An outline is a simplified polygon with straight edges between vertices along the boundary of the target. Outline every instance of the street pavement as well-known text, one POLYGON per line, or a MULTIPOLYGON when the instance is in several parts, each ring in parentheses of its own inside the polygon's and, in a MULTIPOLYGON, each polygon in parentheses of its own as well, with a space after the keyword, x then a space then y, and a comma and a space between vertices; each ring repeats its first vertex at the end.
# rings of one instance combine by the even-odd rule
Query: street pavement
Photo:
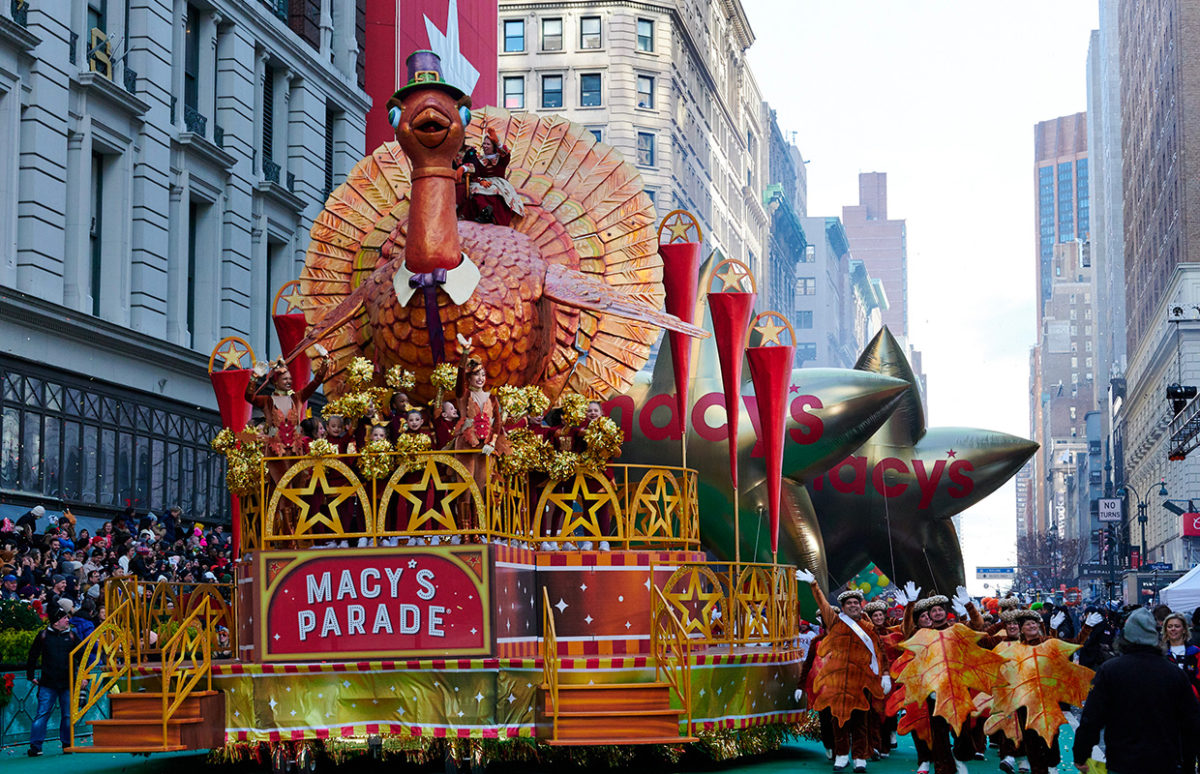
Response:
MULTIPOLYGON (((188 753, 159 754, 148 757, 127 754, 113 755, 76 754, 69 757, 62 756, 56 742, 48 742, 43 757, 30 758, 25 755, 25 748, 9 748, 0 752, 0 769, 6 774, 63 774, 63 768, 69 768, 70 774, 187 774, 204 771, 220 771, 222 767, 206 766, 204 754, 188 753)), ((709 766, 702 769, 680 768, 680 774, 790 774, 794 772, 831 772, 831 766, 819 744, 806 740, 797 740, 773 754, 737 764, 709 766)), ((887 760, 868 764, 868 771, 874 774, 913 774, 917 765, 914 749, 907 737, 901 737, 901 747, 887 760)), ((1070 761, 1070 750, 1073 734, 1071 727, 1064 727, 1060 736, 1064 760, 1057 769, 1064 774, 1077 771, 1070 761)), ((989 750, 987 761, 969 763, 968 768, 972 774, 999 772, 996 750, 989 750)), ((358 762, 350 762, 339 768, 346 771, 359 771, 386 768, 358 762)), ((419 769, 401 766, 386 766, 389 771, 415 771, 419 769)), ((246 767, 237 765, 226 770, 246 771, 246 767)), ((441 766, 419 770, 441 771, 441 766)), ((332 767, 324 766, 318 771, 332 771, 332 767)))

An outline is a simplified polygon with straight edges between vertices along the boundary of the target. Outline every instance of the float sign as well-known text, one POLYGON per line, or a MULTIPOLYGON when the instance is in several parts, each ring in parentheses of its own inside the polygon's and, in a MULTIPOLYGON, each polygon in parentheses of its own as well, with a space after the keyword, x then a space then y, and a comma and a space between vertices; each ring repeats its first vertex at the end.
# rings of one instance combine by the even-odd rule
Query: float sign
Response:
POLYGON ((490 651, 489 609, 485 552, 482 545, 418 549, 370 549, 273 552, 268 556, 260 555, 260 577, 264 579, 260 637, 264 660, 275 660, 487 655, 490 651))

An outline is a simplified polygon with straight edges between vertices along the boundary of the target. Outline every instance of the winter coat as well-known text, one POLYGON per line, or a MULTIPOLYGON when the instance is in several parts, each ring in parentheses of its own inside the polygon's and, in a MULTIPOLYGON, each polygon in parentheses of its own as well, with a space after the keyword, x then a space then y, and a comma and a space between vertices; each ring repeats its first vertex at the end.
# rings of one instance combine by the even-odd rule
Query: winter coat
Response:
POLYGON ((71 666, 70 659, 71 652, 80 642, 80 636, 73 630, 59 631, 47 626, 36 635, 31 646, 27 662, 27 677, 30 681, 34 679, 39 660, 41 664, 41 673, 38 685, 57 690, 68 689, 70 685, 71 666))

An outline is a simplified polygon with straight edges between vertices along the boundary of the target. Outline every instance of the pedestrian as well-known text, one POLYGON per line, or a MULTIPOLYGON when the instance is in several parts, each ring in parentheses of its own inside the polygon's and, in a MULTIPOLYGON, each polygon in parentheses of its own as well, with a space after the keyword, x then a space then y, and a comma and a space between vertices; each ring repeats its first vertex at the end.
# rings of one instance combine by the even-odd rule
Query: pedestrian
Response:
POLYGON ((70 657, 72 651, 80 642, 79 636, 72 630, 67 610, 55 604, 49 610, 48 626, 36 635, 31 646, 27 662, 27 679, 38 687, 38 701, 36 714, 32 723, 28 756, 33 757, 40 756, 46 735, 47 723, 56 702, 60 711, 59 735, 65 752, 70 740, 71 718, 70 683, 72 666, 70 657), (40 661, 41 667, 40 676, 34 676, 40 661))
POLYGON ((37 532, 37 521, 43 517, 45 513, 44 507, 40 505, 36 505, 17 519, 16 525, 17 531, 26 526, 32 534, 37 532))
POLYGON ((1155 618, 1149 610, 1137 609, 1127 618, 1121 637, 1122 655, 1103 663, 1097 670, 1076 731, 1073 753, 1075 765, 1081 771, 1087 771, 1092 750, 1104 731, 1107 769, 1111 774, 1162 774, 1178 771, 1185 743, 1200 736, 1200 705, 1185 674, 1162 656, 1155 618))

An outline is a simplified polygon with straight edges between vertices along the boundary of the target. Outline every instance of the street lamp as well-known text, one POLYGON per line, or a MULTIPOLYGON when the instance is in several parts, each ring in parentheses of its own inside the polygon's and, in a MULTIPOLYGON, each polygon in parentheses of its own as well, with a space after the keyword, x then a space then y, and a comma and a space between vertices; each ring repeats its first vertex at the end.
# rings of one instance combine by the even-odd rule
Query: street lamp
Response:
MULTIPOLYGON (((1148 518, 1146 513, 1147 503, 1153 484, 1146 488, 1145 495, 1139 496, 1136 491, 1124 486, 1117 491, 1120 496, 1126 496, 1132 493, 1137 500, 1138 518, 1141 535, 1141 552, 1139 560, 1139 565, 1147 561, 1146 525, 1148 518)), ((1159 496, 1166 497, 1168 493, 1164 479, 1160 481, 1159 496)))

